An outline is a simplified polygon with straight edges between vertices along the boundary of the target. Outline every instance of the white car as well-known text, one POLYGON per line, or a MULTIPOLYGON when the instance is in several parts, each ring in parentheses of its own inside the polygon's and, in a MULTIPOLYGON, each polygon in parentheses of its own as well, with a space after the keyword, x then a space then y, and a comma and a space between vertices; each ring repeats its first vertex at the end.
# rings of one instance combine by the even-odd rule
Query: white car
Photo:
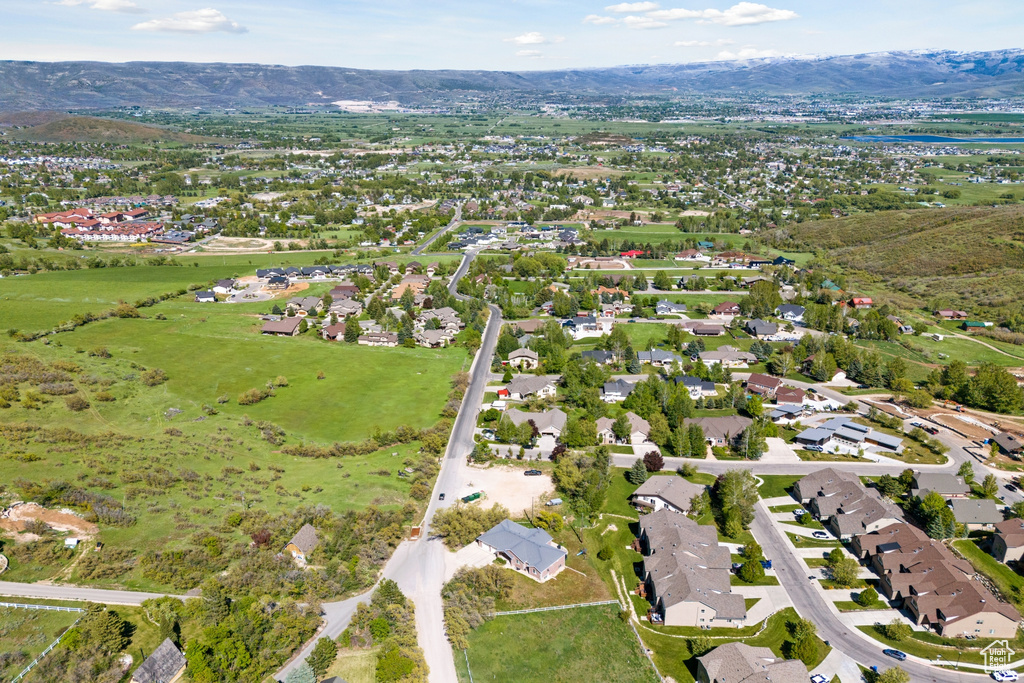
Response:
POLYGON ((813 538, 820 539, 828 539, 829 535, 823 531, 814 531, 812 534, 813 538))
POLYGON ((822 674, 817 674, 810 677, 810 683, 827 683, 827 679, 822 674))
POLYGON ((994 671, 990 674, 992 678, 997 681, 1018 681, 1018 676, 1017 672, 1010 670, 1004 671, 994 671))

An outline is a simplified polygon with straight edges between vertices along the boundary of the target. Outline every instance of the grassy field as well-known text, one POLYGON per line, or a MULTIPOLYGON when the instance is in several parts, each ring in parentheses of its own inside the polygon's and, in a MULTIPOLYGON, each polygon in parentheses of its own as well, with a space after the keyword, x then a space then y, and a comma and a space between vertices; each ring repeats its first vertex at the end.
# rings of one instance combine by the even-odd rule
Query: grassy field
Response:
MULTIPOLYGON (((398 470, 423 462, 419 441, 389 446, 361 456, 314 458, 283 454, 281 447, 364 440, 377 429, 390 431, 404 424, 418 430, 436 424, 448 393, 450 377, 470 361, 464 349, 372 348, 325 342, 312 335, 285 339, 265 337, 255 332, 254 304, 203 307, 189 302, 167 302, 144 310, 147 319, 107 319, 49 338, 52 343, 0 341, 0 351, 45 363, 77 363, 70 384, 91 403, 85 411, 69 411, 61 397, 40 395, 37 403, 16 402, 0 411, 0 456, 5 482, 63 480, 117 500, 140 522, 131 527, 100 525, 99 539, 112 551, 139 554, 190 542, 205 529, 235 542, 248 537, 223 529, 223 519, 231 512, 257 506, 273 514, 289 513, 300 505, 327 504, 338 512, 375 506, 395 510, 408 503, 412 477, 397 477, 398 470), (288 379, 272 396, 255 405, 238 405, 240 393, 280 379, 288 379), (152 388, 139 381, 147 367, 164 369, 168 381, 152 388), (103 346, 111 358, 93 357, 84 351, 103 346), (168 319, 155 319, 158 310, 168 319)), ((145 577, 126 559, 113 574, 83 575, 78 565, 66 578, 87 583, 150 590, 167 590, 145 577)), ((41 564, 13 558, 5 580, 47 579, 68 562, 41 564)), ((21 386, 22 394, 38 393, 21 386)), ((18 495, 9 485, 7 497, 18 495)))
POLYGON ((976 570, 990 579, 1007 600, 1016 595, 1018 591, 1024 589, 1024 578, 1009 567, 997 560, 980 547, 977 540, 962 539, 954 542, 954 547, 963 554, 976 570))
POLYGON ((886 637, 872 625, 857 626, 864 633, 889 647, 893 647, 911 655, 933 660, 939 655, 944 659, 951 663, 958 661, 969 663, 984 664, 981 650, 993 641, 980 638, 971 642, 970 647, 966 647, 966 641, 943 638, 933 633, 915 631, 910 638, 897 642, 886 637))
POLYGON ((0 659, 0 680, 11 680, 51 643, 77 620, 82 613, 49 611, 18 608, 0 607, 0 653, 5 653, 13 659, 6 667, 0 659))
POLYGON ((789 495, 788 490, 802 477, 799 475, 758 475, 763 482, 759 489, 759 495, 764 499, 784 496, 789 495))
MULTIPOLYGON (((340 650, 337 658, 326 673, 328 677, 336 676, 349 683, 376 683, 376 649, 356 650, 340 650)), ((458 652, 456 658, 458 660, 458 652)))
MULTIPOLYGON (((617 618, 618 608, 613 605, 597 607, 570 609, 550 612, 497 617, 471 632, 467 654, 473 681, 507 680, 513 671, 515 680, 524 682, 577 681, 614 681, 642 683, 657 681, 656 676, 628 625, 617 618)), ((460 682, 469 682, 465 656, 457 652, 455 660, 460 682)))

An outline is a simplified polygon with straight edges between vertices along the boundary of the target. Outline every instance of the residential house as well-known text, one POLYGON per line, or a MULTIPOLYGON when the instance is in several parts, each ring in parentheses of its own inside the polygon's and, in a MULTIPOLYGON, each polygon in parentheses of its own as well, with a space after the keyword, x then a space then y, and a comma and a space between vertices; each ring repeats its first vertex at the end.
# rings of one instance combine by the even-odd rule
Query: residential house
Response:
POLYGON ((876 431, 869 427, 855 422, 850 417, 835 417, 816 427, 805 430, 795 437, 796 442, 805 446, 815 446, 828 453, 844 453, 854 455, 869 451, 883 454, 887 452, 903 452, 902 438, 876 431))
POLYGON ((524 348, 520 348, 509 353, 508 358, 508 366, 515 367, 524 370, 531 370, 539 367, 539 355, 534 351, 524 348))
POLYGON ((769 398, 775 397, 777 391, 785 386, 780 378, 773 377, 759 373, 752 373, 745 383, 748 392, 769 398))
POLYGON ((990 499, 979 499, 956 498, 948 500, 948 505, 952 510, 956 521, 964 525, 968 531, 987 530, 993 529, 996 524, 1002 521, 1004 517, 1001 511, 996 507, 996 502, 990 499))
POLYGON ((784 386, 779 386, 775 392, 775 403, 780 406, 788 405, 793 406, 801 406, 805 405, 807 393, 802 389, 784 386))
MULTIPOLYGON (((556 394, 556 386, 553 380, 540 376, 516 376, 504 389, 508 397, 517 400, 523 400, 532 395, 535 395, 541 398, 554 397, 556 394)), ((501 396, 502 390, 497 393, 501 396)))
MULTIPOLYGON (((620 441, 631 444, 640 444, 647 443, 651 424, 631 411, 624 414, 630 424, 630 434, 627 440, 620 441)), ((605 444, 612 444, 620 442, 612 430, 615 420, 607 417, 597 419, 596 427, 599 442, 605 444)))
POLYGON ((236 282, 232 279, 223 279, 217 281, 217 282, 212 289, 212 291, 218 294, 228 294, 234 291, 236 282))
POLYGON ((512 408, 505 412, 501 419, 508 419, 517 427, 523 423, 533 421, 541 436, 549 436, 553 438, 558 438, 564 430, 567 420, 567 414, 557 408, 538 413, 531 413, 512 408))
POLYGON ((911 484, 911 496, 924 498, 928 493, 933 491, 947 498, 968 498, 971 490, 961 477, 945 473, 935 473, 915 472, 911 484))
POLYGON ((170 638, 166 638, 143 662, 132 674, 131 683, 174 683, 181 680, 187 665, 186 658, 170 638))
POLYGON ((1002 563, 1019 562, 1024 556, 1024 520, 1017 518, 1012 518, 995 524, 995 532, 992 539, 992 555, 1002 563))
POLYGON ((921 530, 904 523, 896 523, 866 534, 855 536, 851 543, 851 549, 859 558, 866 558, 880 577, 879 588, 891 600, 901 601, 916 623, 932 628, 945 637, 1013 638, 1021 617, 1013 607, 997 599, 981 582, 974 578, 975 571, 969 563, 956 557, 941 541, 931 539, 921 530))
POLYGON ((1017 435, 1005 432, 999 432, 992 439, 997 445, 1001 453, 1017 459, 1020 459, 1024 453, 1024 442, 1017 435))
POLYGON ((348 299, 358 297, 360 293, 359 288, 354 284, 347 281, 343 281, 330 290, 329 295, 336 301, 343 299, 348 299))
POLYGON ((697 658, 697 683, 756 683, 770 681, 777 683, 802 683, 808 676, 806 668, 800 660, 790 660, 777 657, 768 647, 753 647, 740 642, 732 642, 717 646, 707 654, 697 658))
POLYGON ((734 416, 691 418, 686 418, 683 423, 688 426, 694 424, 698 425, 702 428, 705 439, 711 446, 725 447, 737 440, 752 422, 751 418, 735 415, 734 416))
POLYGON ((287 308, 293 310, 298 316, 315 315, 323 310, 323 300, 319 297, 311 296, 299 297, 291 299, 287 302, 287 308))
POLYGON ((778 325, 774 323, 769 322, 759 319, 753 319, 746 322, 745 327, 746 331, 757 339, 764 339, 776 335, 778 331, 778 325))
POLYGON ((688 249, 678 253, 674 256, 674 260, 691 261, 709 262, 711 259, 699 250, 695 249, 688 249))
POLYGON ((676 385, 683 384, 686 388, 691 398, 696 400, 702 397, 710 397, 717 396, 717 390, 714 382, 687 375, 677 376, 672 380, 676 385))
POLYGON ((856 474, 843 470, 838 470, 828 467, 804 476, 794 484, 794 493, 799 501, 805 504, 822 493, 823 490, 840 482, 850 482, 859 483, 859 479, 856 474))
POLYGON ((774 310, 777 316, 784 320, 795 323, 802 323, 805 311, 805 307, 793 304, 781 304, 774 310))
POLYGON ((851 304, 855 309, 862 310, 870 309, 873 305, 873 300, 868 297, 853 297, 851 300, 851 304))
POLYGON ((441 348, 446 346, 454 337, 451 332, 440 329, 426 329, 415 332, 414 339, 418 345, 428 348, 441 348))
POLYGON ((268 335, 293 337, 298 335, 300 326, 302 319, 297 317, 285 317, 278 320, 272 320, 264 323, 262 330, 262 334, 268 335))
POLYGON ((612 364, 615 360, 615 354, 611 351, 596 349, 598 350, 589 350, 581 352, 581 357, 584 362, 591 360, 599 364, 612 364))
POLYGON ((731 591, 731 558, 729 548, 718 543, 717 529, 711 525, 701 525, 684 515, 664 508, 639 518, 639 546, 643 555, 643 593, 651 601, 651 620, 670 626, 708 627, 734 625, 747 617, 744 597, 731 591))
POLYGON ((544 327, 545 321, 538 319, 531 319, 527 320, 521 320, 508 323, 510 326, 527 333, 535 333, 539 331, 544 327))
POLYGON ((271 290, 285 290, 290 286, 290 282, 289 278, 283 275, 272 275, 268 277, 265 287, 271 290))
POLYGON ((618 402, 624 400, 635 388, 634 384, 620 378, 610 382, 604 383, 602 391, 602 400, 609 403, 618 402))
POLYGON ((599 337, 604 334, 610 333, 614 321, 610 319, 586 315, 577 315, 578 316, 566 320, 562 323, 563 329, 575 339, 579 339, 593 337, 599 337))
POLYGON ((200 303, 216 303, 216 297, 213 291, 197 291, 194 298, 195 302, 200 303))
POLYGON ((730 345, 724 345, 715 350, 700 352, 699 358, 706 366, 710 367, 717 363, 721 364, 725 368, 745 368, 757 362, 757 358, 753 354, 736 348, 730 345))
POLYGON ((321 333, 322 337, 326 340, 337 341, 343 341, 345 332, 345 323, 336 323, 338 324, 329 325, 322 328, 321 333))
POLYGON ((946 320, 959 320, 966 319, 968 316, 967 312, 960 310, 942 309, 935 312, 936 315, 946 320))
POLYGON ((809 407, 798 404, 779 404, 769 415, 770 419, 777 424, 791 424, 805 417, 809 416, 814 413, 809 407))
POLYGON ((641 351, 637 353, 637 359, 642 363, 648 363, 655 367, 664 367, 671 366, 672 363, 684 363, 683 357, 673 353, 659 349, 653 349, 649 351, 641 351))
POLYGON ((498 558, 507 562, 507 566, 539 582, 544 582, 558 574, 565 566, 567 551, 555 542, 547 532, 538 528, 529 529, 506 519, 477 538, 477 544, 493 553, 498 558))
POLYGON ((656 315, 682 315, 687 312, 687 308, 686 304, 673 302, 666 300, 659 300, 656 305, 656 315))
POLYGON ((389 332, 368 332, 358 337, 357 342, 359 345, 363 345, 379 347, 397 347, 398 343, 398 334, 389 332))
POLYGON ((714 323, 710 323, 700 320, 689 321, 676 325, 680 328, 698 337, 711 337, 724 336, 726 333, 724 325, 714 323))
POLYGON ((822 523, 841 539, 849 539, 856 535, 872 532, 890 525, 904 521, 901 510, 885 498, 875 489, 867 489, 858 481, 844 481, 822 487, 817 496, 811 499, 809 507, 822 523))
POLYGON ((362 313, 363 307, 362 302, 357 299, 342 299, 333 302, 330 307, 330 312, 335 314, 340 318, 345 318, 349 316, 358 316, 362 313))
POLYGON ((307 523, 303 525, 287 544, 285 550, 290 553, 297 560, 303 563, 307 562, 313 551, 319 544, 319 539, 316 531, 313 526, 307 523))
POLYGON ((676 513, 687 514, 691 509, 691 502, 694 497, 699 496, 705 492, 705 486, 692 483, 679 476, 673 475, 652 476, 632 493, 630 498, 633 505, 648 508, 654 513, 665 508, 676 513))
POLYGON ((740 314, 740 307, 738 303, 728 301, 717 305, 711 310, 711 315, 718 316, 735 316, 740 314))

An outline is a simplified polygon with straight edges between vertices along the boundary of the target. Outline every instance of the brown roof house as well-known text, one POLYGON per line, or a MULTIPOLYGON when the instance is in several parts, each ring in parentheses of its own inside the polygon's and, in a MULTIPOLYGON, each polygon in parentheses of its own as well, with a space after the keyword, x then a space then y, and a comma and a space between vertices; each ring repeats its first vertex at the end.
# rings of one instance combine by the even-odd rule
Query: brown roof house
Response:
POLYGON ((644 592, 651 602, 653 619, 670 626, 733 626, 747 618, 744 596, 731 592, 731 557, 729 548, 718 544, 717 529, 711 525, 700 525, 688 517, 664 508, 639 518, 639 541, 643 556, 643 570, 644 592))
POLYGON ((262 329, 262 334, 266 335, 294 337, 298 335, 302 318, 296 317, 286 317, 279 320, 266 322, 262 329))
POLYGON ((687 426, 696 424, 702 428, 706 441, 712 445, 724 447, 730 445, 734 440, 738 439, 752 422, 752 420, 742 416, 735 415, 731 416, 695 418, 687 418, 683 421, 687 426))
POLYGON ((632 504, 651 509, 654 513, 664 508, 677 513, 687 514, 690 510, 692 499, 704 493, 707 487, 692 483, 679 476, 652 476, 631 494, 632 504))
POLYGON ((133 674, 131 679, 132 683, 173 683, 181 679, 187 664, 186 659, 175 644, 168 637, 149 655, 133 674))
POLYGON ((995 558, 1004 563, 1012 561, 1020 561, 1024 553, 1024 520, 1017 518, 1013 518, 1001 522, 995 525, 995 533, 992 540, 992 553, 995 558))
POLYGON ((952 637, 970 635, 986 638, 1013 638, 1021 616, 1012 606, 999 600, 982 584, 974 578, 974 569, 970 564, 957 558, 940 542, 929 538, 920 530, 905 524, 897 524, 854 539, 853 548, 857 554, 866 553, 871 565, 881 576, 880 589, 889 599, 902 601, 916 623, 935 629, 941 636, 952 637))
POLYGON ((303 525, 286 546, 285 550, 291 553, 293 557, 301 563, 306 563, 310 555, 320 542, 316 531, 313 526, 307 523, 303 525))
POLYGON ((796 482, 794 489, 797 498, 802 502, 807 502, 818 495, 828 485, 842 481, 855 482, 859 484, 859 479, 855 473, 829 468, 825 468, 807 475, 796 482))
POLYGON ((778 658, 768 647, 752 647, 740 642, 731 642, 717 647, 705 655, 698 658, 697 680, 701 683, 762 683, 768 681, 779 683, 801 683, 808 678, 807 670, 801 661, 778 658))
MULTIPOLYGON (((626 419, 630 422, 630 436, 626 443, 635 444, 642 444, 648 441, 650 430, 650 425, 647 421, 630 411, 625 414, 626 419)), ((604 417, 598 419, 596 425, 599 442, 606 444, 613 444, 619 442, 613 431, 614 420, 610 418, 604 417)))
POLYGON ((776 395, 776 392, 784 386, 781 379, 758 373, 752 373, 746 381, 746 387, 749 392, 770 398, 776 395))
POLYGON ((1024 444, 1019 437, 1013 434, 1002 432, 993 436, 993 440, 998 446, 1000 451, 1005 454, 1019 459, 1024 453, 1024 444))

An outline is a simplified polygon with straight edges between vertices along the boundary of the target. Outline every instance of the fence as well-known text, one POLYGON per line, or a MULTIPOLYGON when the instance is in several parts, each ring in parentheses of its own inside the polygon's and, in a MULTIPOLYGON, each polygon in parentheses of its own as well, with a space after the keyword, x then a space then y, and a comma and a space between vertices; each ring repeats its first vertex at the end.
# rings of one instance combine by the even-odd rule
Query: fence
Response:
MULTIPOLYGON (((79 616, 71 626, 67 629, 29 664, 26 668, 19 673, 16 677, 11 680, 11 683, 18 683, 51 651, 59 644, 68 631, 72 629, 83 616, 79 616)), ((0 602, 0 607, 7 607, 40 610, 53 611, 76 612, 84 614, 85 610, 81 608, 71 607, 0 602)))
POLYGON ((491 615, 492 617, 551 611, 569 609, 581 607, 597 606, 615 604, 620 604, 618 600, 608 600, 604 601, 555 606, 500 612, 496 612, 491 615))

